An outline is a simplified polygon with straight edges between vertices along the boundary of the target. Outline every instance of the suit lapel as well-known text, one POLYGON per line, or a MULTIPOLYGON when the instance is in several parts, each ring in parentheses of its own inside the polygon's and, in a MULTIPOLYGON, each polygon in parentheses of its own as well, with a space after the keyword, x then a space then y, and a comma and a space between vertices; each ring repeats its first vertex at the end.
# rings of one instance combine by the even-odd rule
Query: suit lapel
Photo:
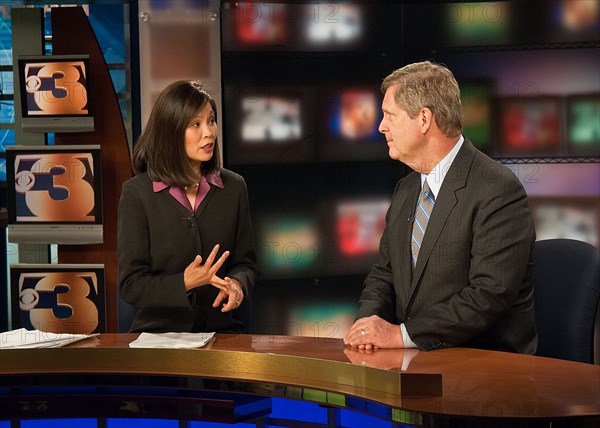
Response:
POLYGON ((424 269, 444 227, 452 211, 458 202, 457 191, 465 186, 468 173, 471 167, 476 150, 466 138, 463 144, 446 175, 438 196, 425 233, 419 253, 418 260, 413 272, 410 290, 410 296, 412 296, 423 273, 424 269))
POLYGON ((196 218, 200 218, 200 217, 208 204, 209 201, 215 192, 216 187, 214 185, 210 185, 210 188, 208 192, 198 207, 198 208, 195 213, 196 218))

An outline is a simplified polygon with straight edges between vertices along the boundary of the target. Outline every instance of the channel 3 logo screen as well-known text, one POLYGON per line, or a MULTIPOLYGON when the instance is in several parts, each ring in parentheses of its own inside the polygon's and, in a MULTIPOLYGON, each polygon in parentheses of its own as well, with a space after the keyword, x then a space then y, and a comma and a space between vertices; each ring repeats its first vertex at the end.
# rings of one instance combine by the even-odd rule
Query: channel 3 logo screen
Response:
POLYGON ((56 153, 52 154, 20 154, 15 157, 15 202, 16 220, 20 222, 87 222, 92 223, 97 220, 94 212, 95 204, 95 199, 93 159, 91 153, 56 153))
POLYGON ((25 64, 24 71, 25 87, 27 94, 27 115, 79 115, 84 116, 88 115, 88 101, 86 71, 84 61, 64 62, 40 62, 25 64))
POLYGON ((13 322, 17 321, 19 328, 57 333, 87 334, 104 331, 104 286, 102 272, 92 271, 76 271, 46 272, 41 270, 37 272, 20 272, 18 279, 18 317, 13 317, 13 322))

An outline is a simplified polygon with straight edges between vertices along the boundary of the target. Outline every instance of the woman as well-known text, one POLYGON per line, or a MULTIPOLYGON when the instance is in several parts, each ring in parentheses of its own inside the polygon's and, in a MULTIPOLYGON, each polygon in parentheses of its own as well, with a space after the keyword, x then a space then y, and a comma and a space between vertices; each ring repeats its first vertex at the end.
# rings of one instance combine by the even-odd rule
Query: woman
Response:
POLYGON ((198 81, 177 81, 165 88, 154 105, 147 126, 133 149, 132 165, 135 176, 124 183, 119 204, 118 225, 119 290, 122 299, 137 309, 130 332, 242 332, 243 325, 231 315, 252 291, 258 270, 245 180, 239 175, 221 167, 217 139, 216 104, 198 81))

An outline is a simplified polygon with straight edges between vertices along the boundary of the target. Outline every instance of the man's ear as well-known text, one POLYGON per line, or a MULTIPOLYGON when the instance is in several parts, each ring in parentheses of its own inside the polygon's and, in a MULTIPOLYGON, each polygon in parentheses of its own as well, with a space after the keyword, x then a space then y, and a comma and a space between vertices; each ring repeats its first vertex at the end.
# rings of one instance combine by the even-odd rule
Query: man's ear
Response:
POLYGON ((421 133, 424 135, 427 133, 433 124, 434 119, 433 114, 430 109, 424 107, 419 111, 418 116, 421 133))

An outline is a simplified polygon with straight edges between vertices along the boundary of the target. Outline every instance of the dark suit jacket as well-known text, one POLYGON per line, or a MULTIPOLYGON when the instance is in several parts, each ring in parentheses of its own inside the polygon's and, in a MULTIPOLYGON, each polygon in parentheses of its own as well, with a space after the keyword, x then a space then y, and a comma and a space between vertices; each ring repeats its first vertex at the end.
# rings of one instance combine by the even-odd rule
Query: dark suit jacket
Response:
POLYGON ((226 250, 232 252, 217 274, 222 278, 226 276, 238 279, 246 289, 245 296, 252 293, 257 272, 256 256, 254 238, 250 217, 246 185, 242 177, 226 169, 221 169, 221 177, 224 185, 223 189, 211 185, 209 192, 193 215, 169 194, 169 187, 155 194, 148 174, 139 174, 124 183, 119 204, 118 229, 119 287, 121 298, 137 309, 131 331, 161 332, 217 331, 241 331, 241 324, 232 317, 232 312, 222 313, 220 308, 212 308, 212 303, 219 291, 213 286, 198 287, 188 296, 184 288, 183 272, 199 253, 205 261, 215 244, 220 243, 220 251, 217 258, 226 250))
POLYGON ((414 172, 398 182, 386 219, 387 224, 380 245, 380 257, 369 273, 359 303, 357 318, 376 314, 395 324, 404 323, 411 340, 422 350, 460 346, 483 348, 533 354, 537 345, 537 335, 535 326, 532 276, 535 234, 526 194, 514 172, 483 155, 466 138, 443 182, 427 227, 415 269, 411 268, 410 244, 413 214, 421 185, 419 173, 414 172))

